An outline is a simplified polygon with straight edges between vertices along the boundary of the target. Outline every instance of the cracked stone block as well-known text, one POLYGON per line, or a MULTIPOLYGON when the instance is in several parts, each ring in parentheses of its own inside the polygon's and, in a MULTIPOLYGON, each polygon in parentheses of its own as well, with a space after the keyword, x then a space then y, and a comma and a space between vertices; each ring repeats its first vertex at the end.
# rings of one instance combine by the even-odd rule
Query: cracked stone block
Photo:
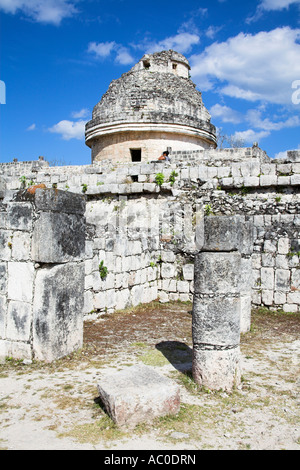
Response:
POLYGON ((117 372, 111 373, 103 376, 98 384, 99 395, 104 405, 106 411, 111 418, 117 425, 124 426, 133 427, 142 422, 148 422, 157 417, 178 413, 180 406, 180 394, 178 385, 170 379, 163 376, 158 373, 151 367, 142 365, 136 365, 117 372))
POLYGON ((35 292, 33 304, 33 349, 35 357, 39 360, 43 360, 50 362, 71 353, 81 347, 83 342, 83 314, 84 292, 84 263, 69 263, 67 264, 56 265, 37 270, 35 284, 35 292))

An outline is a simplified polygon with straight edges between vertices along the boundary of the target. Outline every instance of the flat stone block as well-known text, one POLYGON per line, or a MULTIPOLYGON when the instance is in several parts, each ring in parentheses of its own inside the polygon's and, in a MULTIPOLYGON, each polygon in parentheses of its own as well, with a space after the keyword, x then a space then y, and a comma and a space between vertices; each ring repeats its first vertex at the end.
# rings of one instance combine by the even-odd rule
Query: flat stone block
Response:
POLYGON ((42 212, 39 217, 35 222, 32 246, 32 257, 36 262, 51 263, 58 263, 83 259, 85 256, 85 220, 82 215, 48 212, 42 212))
POLYGON ((153 368, 142 365, 137 365, 125 369, 121 371, 104 376, 98 384, 98 389, 100 397, 108 414, 117 425, 133 427, 142 422, 147 422, 152 420, 157 417, 178 413, 180 406, 180 394, 178 385, 169 379, 157 373, 153 368))
POLYGON ((34 202, 36 211, 46 211, 61 212, 69 214, 79 214, 83 215, 85 211, 85 205, 86 207, 85 199, 83 195, 51 188, 52 189, 37 189, 35 193, 34 202))

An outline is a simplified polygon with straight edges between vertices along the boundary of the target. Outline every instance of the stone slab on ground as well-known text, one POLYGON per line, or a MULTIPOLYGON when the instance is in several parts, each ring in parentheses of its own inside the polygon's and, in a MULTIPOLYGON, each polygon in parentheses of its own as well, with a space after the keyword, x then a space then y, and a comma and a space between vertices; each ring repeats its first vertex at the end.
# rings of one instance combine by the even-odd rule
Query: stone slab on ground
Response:
POLYGON ((150 421, 155 418, 161 416, 178 413, 180 406, 180 397, 179 386, 171 380, 159 374, 152 367, 141 365, 136 365, 103 377, 98 384, 99 395, 104 405, 106 411, 111 418, 117 425, 124 426, 133 427, 140 423, 150 421))

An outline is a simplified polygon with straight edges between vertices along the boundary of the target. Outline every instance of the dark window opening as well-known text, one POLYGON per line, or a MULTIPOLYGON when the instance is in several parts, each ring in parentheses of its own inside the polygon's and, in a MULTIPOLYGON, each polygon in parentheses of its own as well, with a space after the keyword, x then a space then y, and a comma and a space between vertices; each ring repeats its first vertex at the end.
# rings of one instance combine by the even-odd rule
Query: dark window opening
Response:
POLYGON ((150 67, 150 61, 146 59, 143 61, 143 64, 145 69, 149 69, 150 67))
POLYGON ((141 161, 141 149, 130 149, 131 157, 132 162, 137 162, 141 161))
POLYGON ((172 66, 173 70, 176 70, 177 68, 177 64, 173 63, 172 66))

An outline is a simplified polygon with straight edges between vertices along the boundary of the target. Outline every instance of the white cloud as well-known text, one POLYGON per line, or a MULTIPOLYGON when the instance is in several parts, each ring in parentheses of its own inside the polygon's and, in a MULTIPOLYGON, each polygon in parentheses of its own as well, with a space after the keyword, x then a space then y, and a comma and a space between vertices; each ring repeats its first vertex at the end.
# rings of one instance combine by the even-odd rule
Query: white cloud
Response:
POLYGON ((168 37, 158 42, 154 42, 146 44, 146 52, 149 53, 155 52, 163 50, 173 49, 181 53, 186 53, 190 50, 193 45, 199 44, 200 40, 199 34, 195 33, 184 32, 180 32, 173 36, 168 37))
POLYGON ((261 111, 253 109, 248 111, 246 117, 249 123, 254 127, 258 129, 262 129, 267 131, 282 130, 280 129, 295 127, 300 126, 300 118, 297 116, 290 116, 287 120, 283 121, 272 122, 269 118, 262 119, 261 115, 261 111))
POLYGON ((210 113, 212 117, 213 118, 217 117, 219 118, 224 122, 228 122, 236 124, 241 122, 242 120, 240 113, 227 106, 218 104, 216 104, 210 109, 210 113))
POLYGON ((234 138, 238 140, 244 141, 246 143, 251 143, 258 142, 262 139, 267 137, 271 134, 270 133, 269 131, 254 131, 253 129, 249 129, 245 131, 236 131, 234 135, 234 138))
POLYGON ((108 42, 100 43, 93 42, 89 43, 88 48, 88 52, 92 52, 95 53, 97 57, 104 58, 108 57, 114 49, 116 46, 116 44, 113 40, 112 42, 108 42))
POLYGON ((259 6, 262 9, 268 11, 280 10, 289 8, 290 5, 295 4, 300 4, 300 0, 262 0, 259 6))
POLYGON ((71 114, 72 117, 76 119, 88 117, 90 113, 89 109, 85 108, 84 108, 79 111, 73 112, 71 114))
POLYGON ((252 22, 257 20, 262 17, 262 16, 265 12, 276 11, 281 11, 285 9, 287 9, 292 5, 300 5, 300 0, 261 0, 253 16, 251 16, 246 19, 246 23, 252 23, 252 22))
POLYGON ((135 59, 133 57, 129 52, 127 48, 122 46, 118 48, 116 58, 116 62, 121 64, 122 65, 126 65, 131 64, 133 63, 135 59))
POLYGON ((88 48, 88 52, 95 53, 96 57, 101 59, 105 59, 109 57, 114 53, 115 55, 115 61, 123 65, 127 65, 133 63, 134 59, 126 47, 122 46, 123 45, 117 43, 113 41, 109 42, 99 43, 93 42, 89 43, 88 48))
POLYGON ((260 100, 278 104, 291 104, 292 91, 291 86, 292 82, 300 76, 300 29, 292 29, 288 27, 281 27, 268 32, 263 31, 256 34, 249 34, 241 33, 221 43, 216 42, 209 46, 201 54, 190 56, 192 78, 197 80, 199 86, 203 91, 216 89, 225 95, 250 101, 256 101, 260 100))
POLYGON ((85 134, 85 127, 86 121, 81 120, 76 122, 67 120, 62 120, 50 128, 49 127, 49 132, 60 134, 61 136, 64 140, 76 139, 80 140, 84 138, 85 134))
POLYGON ((70 17, 77 13, 78 11, 74 5, 75 1, 69 0, 0 0, 0 10, 4 11, 5 13, 16 14, 20 12, 37 22, 59 25, 64 18, 70 17))
POLYGON ((34 122, 33 124, 29 126, 26 130, 28 131, 32 131, 36 129, 36 125, 34 122))

